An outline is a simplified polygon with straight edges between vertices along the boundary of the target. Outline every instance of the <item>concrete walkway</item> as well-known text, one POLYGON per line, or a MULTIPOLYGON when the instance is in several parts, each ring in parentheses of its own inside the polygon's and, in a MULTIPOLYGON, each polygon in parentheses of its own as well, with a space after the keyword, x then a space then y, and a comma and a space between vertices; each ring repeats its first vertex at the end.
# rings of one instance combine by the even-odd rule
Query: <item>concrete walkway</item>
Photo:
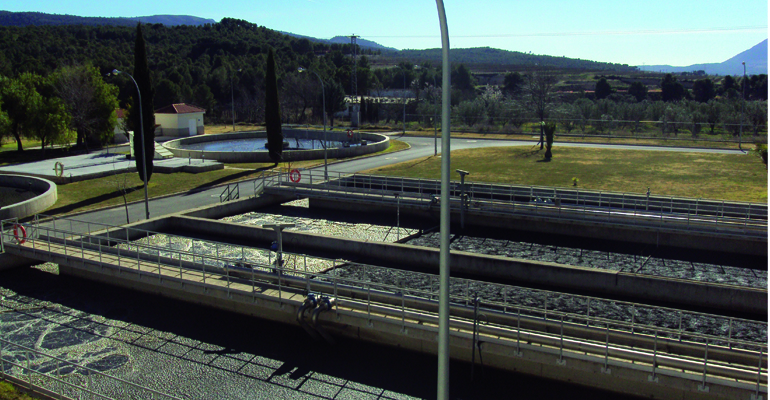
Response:
MULTIPOLYGON (((79 155, 45 160, 29 163, 11 165, 0 167, 0 173, 31 175, 51 180, 57 183, 65 183, 97 178, 122 173, 136 171, 135 160, 127 159, 125 154, 118 154, 114 148, 79 155), (60 175, 56 172, 57 164, 59 164, 60 175)), ((181 171, 194 173, 223 168, 223 164, 210 160, 192 160, 175 158, 154 160, 154 172, 163 173, 171 173, 181 171)))

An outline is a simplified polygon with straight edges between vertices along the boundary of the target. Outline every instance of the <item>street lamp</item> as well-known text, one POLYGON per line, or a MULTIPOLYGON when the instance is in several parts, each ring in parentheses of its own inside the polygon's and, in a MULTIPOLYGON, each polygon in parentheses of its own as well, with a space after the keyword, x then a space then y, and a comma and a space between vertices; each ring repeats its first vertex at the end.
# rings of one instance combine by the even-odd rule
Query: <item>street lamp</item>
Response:
MULTIPOLYGON (((433 125, 434 127, 434 156, 437 156, 437 135, 436 120, 435 107, 433 107, 434 109, 433 125)), ((437 89, 435 73, 433 76, 434 86, 434 90, 436 87, 437 89)), ((422 69, 424 68, 418 65, 415 65, 414 68, 416 70, 422 69)))
POLYGON ((323 125, 323 129, 324 145, 323 143, 324 151, 324 179, 328 181, 328 169, 327 154, 326 121, 325 98, 325 91, 323 81, 320 76, 316 72, 308 70, 300 66, 297 71, 301 73, 307 71, 312 73, 317 76, 321 84, 322 88, 322 103, 323 125))
POLYGON ((449 193, 450 179, 450 101, 451 75, 449 59, 449 34, 443 0, 436 0, 440 24, 442 45, 442 88, 446 89, 442 91, 442 144, 440 214, 440 266, 438 340, 438 364, 437 399, 444 400, 449 399, 449 295, 450 261, 449 242, 450 218, 450 198, 449 193))
POLYGON ((130 77, 136 87, 138 96, 139 104, 140 126, 140 137, 142 161, 140 173, 142 177, 144 185, 144 190, 146 214, 146 219, 150 218, 148 199, 147 168, 147 163, 145 151, 144 132, 143 122, 142 105, 141 94, 137 83, 131 74, 114 69, 111 75, 117 75, 122 73, 130 77))
MULTIPOLYGON (((233 76, 236 74, 233 72, 230 77, 231 83, 231 101, 232 109, 233 129, 233 133, 235 130, 235 122, 234 101, 234 93, 233 76)), ((243 69, 239 69, 235 72, 241 72, 242 70, 243 69)))
POLYGON ((742 91, 742 97, 741 122, 739 134, 739 150, 742 150, 741 146, 742 142, 742 135, 744 120, 744 114, 746 98, 745 95, 745 89, 747 84, 746 79, 746 63, 742 62, 744 73, 743 72, 742 91))
POLYGON ((403 100, 403 120, 402 125, 403 129, 403 133, 405 136, 405 116, 406 96, 406 86, 405 82, 406 70, 405 68, 402 72, 403 72, 403 90, 404 90, 402 98, 403 100))

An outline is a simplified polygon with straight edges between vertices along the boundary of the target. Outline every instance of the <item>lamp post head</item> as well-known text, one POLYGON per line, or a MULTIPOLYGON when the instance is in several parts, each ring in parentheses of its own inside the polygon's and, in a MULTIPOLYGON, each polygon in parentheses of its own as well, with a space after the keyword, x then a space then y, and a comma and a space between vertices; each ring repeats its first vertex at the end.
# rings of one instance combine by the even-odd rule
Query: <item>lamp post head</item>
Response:
POLYGON ((299 67, 298 69, 298 73, 299 72, 301 73, 306 71, 306 69, 302 67, 299 67))
POLYGON ((122 72, 116 69, 113 69, 112 73, 113 75, 117 75, 121 73, 122 72))

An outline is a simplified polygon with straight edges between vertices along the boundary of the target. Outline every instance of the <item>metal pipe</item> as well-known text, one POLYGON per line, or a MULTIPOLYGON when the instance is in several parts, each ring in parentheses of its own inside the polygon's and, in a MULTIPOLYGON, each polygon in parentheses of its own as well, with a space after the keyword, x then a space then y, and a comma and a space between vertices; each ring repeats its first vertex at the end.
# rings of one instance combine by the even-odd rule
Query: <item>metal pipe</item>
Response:
POLYGON ((326 340, 328 344, 335 345, 335 340, 327 332, 323 330, 318 321, 318 317, 323 311, 331 310, 336 303, 336 299, 324 296, 319 300, 319 305, 313 312, 311 319, 312 328, 326 340))
POLYGON ((307 309, 311 309, 315 308, 318 304, 314 294, 310 293, 307 297, 303 303, 299 308, 297 312, 296 319, 300 326, 307 331, 310 336, 315 340, 319 340, 320 339, 317 332, 308 325, 304 320, 304 313, 307 309))

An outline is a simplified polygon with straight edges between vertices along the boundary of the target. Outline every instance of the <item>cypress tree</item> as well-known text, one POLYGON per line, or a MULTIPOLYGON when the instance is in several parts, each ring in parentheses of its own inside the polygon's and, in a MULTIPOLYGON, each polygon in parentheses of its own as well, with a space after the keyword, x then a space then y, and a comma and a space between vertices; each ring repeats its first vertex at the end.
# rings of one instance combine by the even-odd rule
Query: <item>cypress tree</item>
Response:
POLYGON ((144 138, 143 143, 139 138, 141 130, 138 128, 140 124, 138 99, 139 95, 133 98, 134 103, 131 109, 137 111, 130 114, 135 137, 134 142, 134 152, 136 159, 136 167, 141 179, 143 176, 143 172, 146 167, 147 175, 147 180, 149 183, 153 170, 153 161, 155 149, 154 145, 155 141, 154 129, 155 125, 154 110, 153 105, 154 99, 154 95, 147 58, 145 41, 142 36, 141 23, 137 25, 137 34, 135 46, 135 67, 133 76, 140 91, 141 97, 141 110, 144 128, 143 134, 144 138), (142 147, 139 147, 144 145, 146 160, 142 159, 142 147))
POLYGON ((266 95, 265 106, 265 120, 267 139, 267 147, 270 159, 277 165, 281 160, 283 147, 283 138, 281 126, 280 107, 278 96, 277 79, 275 69, 274 51, 271 47, 268 54, 265 79, 265 91, 266 95))

